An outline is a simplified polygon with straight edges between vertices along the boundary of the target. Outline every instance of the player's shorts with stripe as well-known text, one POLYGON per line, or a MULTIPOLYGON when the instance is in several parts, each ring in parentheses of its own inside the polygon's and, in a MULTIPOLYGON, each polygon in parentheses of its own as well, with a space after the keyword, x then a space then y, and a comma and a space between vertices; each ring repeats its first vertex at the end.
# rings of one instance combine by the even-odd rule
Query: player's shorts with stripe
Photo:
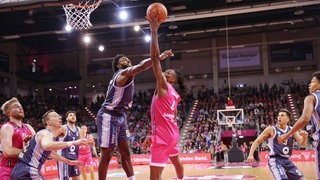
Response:
POLYGON ((69 177, 73 177, 81 175, 80 174, 79 167, 77 166, 69 165, 63 162, 59 161, 57 161, 58 163, 58 167, 59 179, 62 180, 69 180, 69 177))
POLYGON ((130 134, 127 123, 126 114, 124 113, 121 115, 117 116, 107 113, 102 109, 100 109, 97 114, 97 121, 98 139, 98 143, 100 147, 109 148, 115 148, 118 144, 118 142, 126 140, 129 140, 130 134))
POLYGON ((13 174, 12 172, 10 178, 12 180, 29 180, 33 179, 40 180, 44 180, 44 178, 40 173, 38 169, 31 166, 27 165, 23 163, 18 163, 14 168, 13 174))
POLYGON ((301 171, 297 168, 291 160, 287 158, 279 157, 275 156, 277 157, 270 157, 270 159, 268 161, 268 165, 271 172, 276 180, 297 180, 303 177, 305 177, 304 176, 301 171))

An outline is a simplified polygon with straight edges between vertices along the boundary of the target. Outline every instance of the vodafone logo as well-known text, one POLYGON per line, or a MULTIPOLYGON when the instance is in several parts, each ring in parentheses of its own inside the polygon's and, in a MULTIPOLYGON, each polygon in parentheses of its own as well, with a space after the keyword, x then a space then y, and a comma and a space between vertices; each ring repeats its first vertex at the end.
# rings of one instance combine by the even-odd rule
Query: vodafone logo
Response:
POLYGON ((311 153, 309 152, 303 152, 301 153, 307 161, 308 160, 309 160, 311 153))

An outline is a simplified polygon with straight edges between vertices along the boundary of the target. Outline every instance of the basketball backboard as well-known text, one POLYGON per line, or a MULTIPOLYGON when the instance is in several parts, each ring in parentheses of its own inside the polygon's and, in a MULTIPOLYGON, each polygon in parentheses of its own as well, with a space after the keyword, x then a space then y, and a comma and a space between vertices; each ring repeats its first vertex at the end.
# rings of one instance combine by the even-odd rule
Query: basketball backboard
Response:
POLYGON ((221 125, 228 125, 228 121, 230 123, 231 120, 232 124, 243 124, 244 117, 244 113, 243 109, 224 109, 222 110, 217 110, 217 114, 218 124, 221 125))
POLYGON ((73 3, 81 1, 82 0, 0 0, 0 12, 14 11, 25 10, 35 9, 39 8, 48 7, 52 7, 56 6, 57 7, 66 4, 73 3))

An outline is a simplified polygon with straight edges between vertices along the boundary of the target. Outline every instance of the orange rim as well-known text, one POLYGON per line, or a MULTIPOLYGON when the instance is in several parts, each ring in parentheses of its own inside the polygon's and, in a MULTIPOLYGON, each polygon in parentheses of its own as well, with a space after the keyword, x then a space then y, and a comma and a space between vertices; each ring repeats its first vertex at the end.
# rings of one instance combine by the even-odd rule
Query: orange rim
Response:
POLYGON ((77 9, 84 9, 93 8, 91 7, 95 8, 101 4, 102 0, 99 0, 98 2, 91 5, 82 5, 68 4, 68 6, 72 6, 77 9))

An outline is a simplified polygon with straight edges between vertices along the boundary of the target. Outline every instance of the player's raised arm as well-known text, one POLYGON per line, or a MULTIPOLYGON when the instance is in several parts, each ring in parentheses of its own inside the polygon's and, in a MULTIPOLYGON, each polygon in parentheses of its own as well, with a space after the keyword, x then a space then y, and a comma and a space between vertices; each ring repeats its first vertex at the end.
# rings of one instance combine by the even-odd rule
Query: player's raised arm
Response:
POLYGON ((162 72, 159 55, 160 55, 159 50, 158 42, 157 31, 160 25, 157 18, 151 19, 152 18, 148 18, 149 24, 150 22, 151 34, 150 54, 150 55, 152 63, 153 63, 152 68, 153 66, 153 71, 157 81, 157 93, 159 97, 161 97, 165 96, 166 93, 168 88, 166 79, 163 73, 162 72))

